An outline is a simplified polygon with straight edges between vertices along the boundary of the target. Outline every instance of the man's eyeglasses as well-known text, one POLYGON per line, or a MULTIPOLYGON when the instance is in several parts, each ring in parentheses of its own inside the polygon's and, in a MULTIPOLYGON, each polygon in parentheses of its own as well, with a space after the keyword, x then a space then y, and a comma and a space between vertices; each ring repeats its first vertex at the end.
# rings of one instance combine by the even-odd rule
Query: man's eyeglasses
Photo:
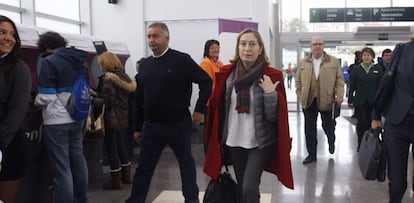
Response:
POLYGON ((310 45, 315 46, 321 46, 325 44, 323 43, 313 43, 310 45))

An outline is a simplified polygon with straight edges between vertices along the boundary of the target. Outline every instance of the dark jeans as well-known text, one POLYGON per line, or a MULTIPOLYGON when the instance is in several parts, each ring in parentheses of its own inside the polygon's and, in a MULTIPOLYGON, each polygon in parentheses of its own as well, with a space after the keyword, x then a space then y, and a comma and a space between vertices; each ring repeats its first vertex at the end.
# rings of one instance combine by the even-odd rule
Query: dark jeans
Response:
POLYGON ((259 189, 261 177, 267 162, 270 157, 270 154, 275 146, 275 143, 264 148, 245 149, 240 147, 228 147, 233 163, 235 173, 237 182, 239 187, 240 187, 242 203, 260 203, 260 193, 259 189))
POLYGON ((128 155, 126 144, 127 134, 127 130, 119 131, 110 129, 106 129, 106 133, 104 139, 109 161, 111 171, 113 171, 117 170, 121 168, 121 165, 125 165, 129 164, 129 160, 128 155))
POLYGON ((407 115, 403 122, 398 125, 393 125, 386 121, 384 128, 384 138, 387 149, 388 155, 388 168, 389 190, 390 203, 400 203, 406 190, 407 186, 407 170, 409 149, 411 144, 414 143, 414 114, 411 113, 407 115))
POLYGON ((196 175, 195 162, 191 152, 191 137, 192 123, 190 119, 182 122, 172 123, 159 123, 145 122, 144 125, 142 135, 140 157, 138 160, 138 166, 134 178, 130 197, 126 201, 126 203, 143 203, 145 202, 148 191, 155 168, 162 152, 167 145, 169 145, 173 151, 179 163, 182 185, 182 191, 186 202, 198 199, 198 194, 199 190, 196 181, 196 175))
POLYGON ((291 89, 292 80, 293 76, 292 75, 288 75, 287 78, 287 84, 289 89, 291 89))
POLYGON ((316 98, 308 109, 303 109, 305 120, 305 129, 306 143, 308 154, 316 159, 317 149, 317 121, 318 113, 320 113, 322 122, 322 127, 327 137, 328 144, 334 144, 335 140, 335 131, 336 121, 332 117, 332 111, 319 111, 317 105, 316 98))

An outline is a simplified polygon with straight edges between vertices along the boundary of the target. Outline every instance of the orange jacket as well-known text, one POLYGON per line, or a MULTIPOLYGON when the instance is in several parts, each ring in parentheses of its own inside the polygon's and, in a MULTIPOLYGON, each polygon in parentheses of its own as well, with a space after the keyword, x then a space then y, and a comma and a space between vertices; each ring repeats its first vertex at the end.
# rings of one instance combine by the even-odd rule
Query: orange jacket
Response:
POLYGON ((203 57, 205 58, 200 62, 200 67, 209 75, 212 80, 213 88, 212 90, 214 90, 215 82, 215 75, 220 69, 223 65, 223 63, 219 60, 216 64, 214 61, 207 57, 203 57))
MULTIPOLYGON (((278 107, 277 111, 278 117, 276 129, 277 129, 277 147, 274 148, 274 151, 266 166, 265 170, 276 175, 281 183, 290 189, 294 188, 290 157, 291 142, 289 132, 287 105, 285 90, 283 80, 283 73, 280 71, 270 67, 265 67, 263 70, 263 74, 269 75, 273 82, 280 81, 280 82, 277 88, 278 98, 278 107)), ((224 102, 224 97, 226 82, 226 80, 234 66, 232 65, 227 65, 221 68, 220 72, 216 74, 216 82, 215 89, 210 99, 210 105, 206 122, 205 135, 205 139, 208 144, 207 152, 204 167, 204 172, 213 179, 217 178, 221 168, 222 159, 221 150, 221 131, 220 127, 224 121, 221 115, 220 116, 224 102)))

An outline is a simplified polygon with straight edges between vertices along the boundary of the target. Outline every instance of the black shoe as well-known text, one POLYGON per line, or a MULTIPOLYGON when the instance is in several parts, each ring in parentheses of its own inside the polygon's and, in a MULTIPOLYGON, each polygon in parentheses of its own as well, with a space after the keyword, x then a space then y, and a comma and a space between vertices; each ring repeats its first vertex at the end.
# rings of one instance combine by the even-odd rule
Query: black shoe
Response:
POLYGON ((185 203, 199 203, 199 200, 197 199, 193 200, 185 200, 185 203))
POLYGON ((335 144, 333 143, 331 144, 329 144, 329 153, 332 154, 335 152, 335 144))
POLYGON ((314 162, 316 162, 316 157, 315 157, 308 155, 303 161, 302 163, 304 164, 308 164, 314 162))

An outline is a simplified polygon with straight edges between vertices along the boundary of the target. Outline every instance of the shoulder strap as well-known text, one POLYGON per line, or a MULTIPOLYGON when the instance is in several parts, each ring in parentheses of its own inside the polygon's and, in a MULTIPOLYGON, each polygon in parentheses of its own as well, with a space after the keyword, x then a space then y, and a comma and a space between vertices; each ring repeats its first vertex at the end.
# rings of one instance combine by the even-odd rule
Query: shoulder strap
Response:
POLYGON ((383 74, 388 74, 389 76, 393 76, 398 66, 399 61, 403 48, 405 44, 406 43, 398 43, 395 47, 393 53, 392 52, 392 57, 390 66, 391 66, 388 72, 387 72, 383 74))

